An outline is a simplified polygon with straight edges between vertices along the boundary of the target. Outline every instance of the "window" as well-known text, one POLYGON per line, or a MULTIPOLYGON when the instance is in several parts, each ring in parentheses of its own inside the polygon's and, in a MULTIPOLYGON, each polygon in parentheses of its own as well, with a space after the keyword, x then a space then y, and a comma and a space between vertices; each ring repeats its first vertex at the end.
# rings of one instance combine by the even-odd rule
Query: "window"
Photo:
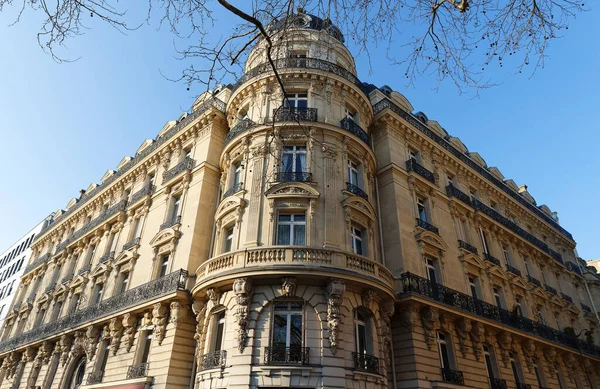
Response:
POLYGON ((471 294, 474 299, 479 299, 479 282, 478 278, 473 276, 469 276, 468 278, 469 286, 471 293, 471 294))
POLYGON ((80 294, 76 294, 71 297, 71 300, 69 308, 69 314, 70 314, 76 311, 80 298, 80 294))
MULTIPOLYGON (((527 275, 529 275, 531 274, 529 268, 529 263, 528 265, 529 260, 527 256, 523 257, 523 261, 525 269, 527 275)), ((542 272, 542 276, 543 278, 543 274, 542 272)))
POLYGON ((494 300, 498 308, 502 308, 503 306, 502 299, 503 301, 502 291, 500 287, 494 286, 493 288, 493 292, 494 300))
POLYGON ((84 379, 85 373, 86 362, 86 358, 82 357, 75 366, 73 371, 69 378, 68 382, 67 389, 75 389, 82 385, 84 379))
POLYGON ((234 227, 232 226, 227 228, 226 228, 224 233, 223 250, 224 253, 232 250, 233 237, 234 231, 234 227))
POLYGON ((90 264, 92 261, 95 253, 96 247, 96 245, 91 245, 88 252, 88 256, 86 262, 86 264, 90 264))
POLYGON ((370 322, 370 318, 363 312, 356 310, 355 313, 355 321, 354 319, 355 326, 356 348, 357 354, 362 355, 368 355, 372 353, 372 344, 370 322))
POLYGON ((417 204, 418 218, 423 221, 428 222, 427 212, 426 199, 425 199, 421 197, 417 197, 417 204))
POLYGON ((234 172, 233 177, 232 188, 237 188, 241 181, 242 174, 243 168, 242 162, 238 162, 234 167, 234 172))
POLYGON ((483 250, 485 254, 489 254, 489 248, 487 239, 487 235, 485 231, 480 227, 479 226, 479 230, 483 248, 483 250))
POLYGON ((437 340, 439 357, 442 370, 453 370, 454 368, 452 350, 450 346, 451 342, 450 336, 446 334, 441 332, 437 332, 437 340))
POLYGON ((446 177, 447 177, 447 184, 450 185, 455 186, 455 181, 454 183, 455 177, 453 174, 449 173, 448 173, 446 177))
POLYGON ((106 367, 107 361, 109 356, 110 348, 110 342, 108 341, 104 341, 101 346, 100 353, 100 362, 97 368, 98 373, 99 372, 104 372, 106 367))
POLYGON ((483 345, 483 351, 486 367, 486 371, 489 378, 492 379, 498 376, 495 361, 495 357, 494 355, 492 346, 488 345, 483 345))
POLYGON ((558 380, 559 388, 562 389, 567 389, 567 385, 563 375, 562 371, 559 366, 555 364, 554 366, 557 382, 558 380))
POLYGON ((308 108, 308 101, 307 92, 302 93, 286 93, 284 101, 284 107, 297 108, 308 108))
POLYGON ((280 214, 278 217, 277 240, 277 245, 306 245, 306 218, 304 214, 280 214))
POLYGON ((511 259, 510 255, 509 250, 506 245, 502 245, 503 255, 507 265, 511 265, 511 259))
POLYGON ((133 230, 132 228, 133 233, 131 237, 131 240, 141 237, 142 228, 143 224, 143 217, 141 216, 135 219, 133 230))
POLYGON ((143 339, 140 358, 140 363, 143 364, 147 363, 148 361, 151 348, 153 333, 152 331, 145 331, 142 338, 140 339, 143 339))
POLYGON ((118 285, 118 292, 117 294, 123 293, 127 290, 129 281, 129 276, 130 276, 129 272, 125 272, 121 274, 120 281, 118 285))
POLYGON ((179 214, 181 203, 181 195, 177 195, 179 196, 174 196, 172 201, 171 216, 170 220, 175 220, 179 214))
POLYGON ((438 282, 436 274, 436 262, 434 259, 430 258, 426 258, 426 271, 428 280, 434 285, 438 282))
POLYGON ((187 148, 189 149, 185 149, 183 153, 183 159, 187 159, 191 158, 191 154, 192 154, 191 148, 187 148))
POLYGON ((518 361, 518 355, 512 352, 509 352, 509 359, 511 367, 515 381, 515 383, 519 384, 520 383, 524 383, 523 373, 521 369, 520 363, 518 361))
POLYGON ((92 302, 92 304, 96 304, 102 301, 103 289, 103 283, 102 285, 101 283, 96 285, 94 295, 92 302))
POLYGON ((282 173, 284 173, 283 181, 293 181, 296 176, 295 173, 304 173, 306 170, 306 146, 284 146, 282 158, 282 173))
POLYGON ((348 173, 348 182, 353 185, 359 187, 359 182, 358 165, 352 161, 348 159, 348 169, 347 167, 348 173))
POLYGON ((545 378, 543 372, 544 371, 540 359, 536 358, 534 362, 534 370, 535 374, 539 389, 540 388, 546 387, 546 383, 545 378))
POLYGON ((156 177, 154 173, 154 172, 148 174, 148 183, 150 186, 154 185, 155 181, 155 177, 156 177))
POLYGON ((159 267, 157 275, 157 279, 163 277, 167 274, 170 256, 171 255, 167 254, 160 257, 159 267))
POLYGON ((274 302, 272 345, 273 351, 271 356, 273 362, 280 362, 297 363, 303 361, 301 349, 303 342, 303 320, 302 316, 303 302, 274 302))
POLYGON ((116 247, 118 239, 117 238, 117 233, 115 232, 110 235, 110 240, 109 249, 108 253, 117 251, 116 250, 116 247))
POLYGON ((479 200, 479 195, 477 190, 472 188, 469 188, 469 192, 471 197, 477 200, 479 200))
POLYGON ((513 311, 516 315, 520 316, 524 316, 523 315, 522 298, 520 296, 516 296, 515 299, 515 305, 513 311))
POLYGON ((420 152, 413 149, 410 149, 408 150, 409 160, 413 160, 414 162, 419 163, 420 159, 420 152))
POLYGON ((349 120, 353 122, 357 121, 356 120, 356 115, 357 117, 356 111, 348 107, 345 107, 344 117, 349 120))
POLYGON ((55 321, 60 315, 62 308, 63 305, 63 301, 59 301, 55 304, 51 319, 50 321, 55 321))
POLYGON ((354 226, 351 226, 350 229, 351 237, 351 241, 352 251, 356 254, 361 255, 365 255, 366 253, 363 247, 363 234, 362 230, 354 226))
POLYGON ((214 351, 220 351, 223 347, 224 337, 225 315, 225 310, 215 314, 216 323, 215 324, 214 339, 212 347, 214 351))

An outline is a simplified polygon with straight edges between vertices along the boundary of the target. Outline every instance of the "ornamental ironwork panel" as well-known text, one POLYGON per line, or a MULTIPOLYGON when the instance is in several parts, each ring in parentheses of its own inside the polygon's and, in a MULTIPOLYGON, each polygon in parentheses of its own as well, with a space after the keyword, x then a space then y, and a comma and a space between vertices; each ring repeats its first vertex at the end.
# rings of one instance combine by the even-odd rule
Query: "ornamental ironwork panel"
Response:
POLYGON ((453 384, 458 385, 464 385, 464 379, 463 374, 461 371, 449 369, 448 368, 444 368, 440 370, 442 371, 442 377, 443 381, 453 384))
POLYGON ((580 275, 582 275, 581 269, 574 263, 570 261, 567 261, 566 264, 567 269, 576 273, 580 275))
POLYGON ((492 263, 497 266, 501 266, 501 264, 499 260, 488 253, 484 253, 484 259, 487 261, 492 263))
POLYGON ((471 205, 471 201, 469 196, 463 192, 461 191, 451 184, 447 186, 446 187, 446 192, 448 197, 454 197, 469 205, 471 205))
POLYGON ((527 276, 528 282, 529 282, 539 287, 541 287, 541 282, 535 278, 530 275, 527 276))
POLYGON ((86 264, 78 271, 78 275, 81 275, 90 271, 91 267, 91 265, 90 264, 86 264))
POLYGON ((374 356, 362 353, 353 352, 352 354, 354 363, 354 369, 356 370, 363 371, 376 374, 379 374, 379 358, 374 356))
POLYGON ((572 304, 573 304, 573 300, 572 297, 569 296, 561 292, 561 295, 562 299, 566 300, 567 301, 572 304))
POLYGON ((129 203, 133 204, 145 197, 153 194, 155 190, 155 186, 149 183, 146 185, 141 189, 132 195, 132 196, 129 203))
POLYGON ((93 372, 89 373, 87 378, 86 383, 87 385, 96 384, 102 382, 104 371, 95 371, 97 372, 93 372))
POLYGON ((161 224, 159 230, 161 231, 167 228, 170 228, 177 225, 181 224, 181 215, 179 215, 177 216, 172 218, 161 224))
POLYGON ((507 385, 506 380, 497 378, 490 378, 490 389, 507 389, 507 385))
POLYGON ((240 192, 243 188, 243 182, 240 182, 234 185, 230 188, 223 194, 222 198, 225 198, 233 195, 236 193, 240 192))
POLYGON ((54 290, 56 288, 56 284, 57 283, 53 282, 45 288, 45 294, 51 294, 54 290))
POLYGON ((348 182, 346 182, 346 190, 351 193, 355 195, 359 196, 365 199, 366 200, 368 200, 368 196, 366 192, 365 192, 360 188, 358 186, 348 182))
POLYGON ((189 157, 185 157, 183 161, 180 162, 175 166, 166 172, 163 179, 163 183, 167 182, 177 176, 181 173, 187 170, 191 170, 195 164, 195 160, 189 157))
POLYGON ((0 343, 0 352, 4 352, 10 349, 16 348, 24 344, 40 340, 51 336, 61 332, 66 329, 73 328, 89 321, 100 319, 130 307, 138 305, 148 301, 153 300, 163 295, 180 290, 186 290, 186 286, 188 275, 187 270, 179 270, 165 276, 147 283, 131 289, 125 292, 80 310, 54 321, 17 335, 0 343))
POLYGON ((362 128, 352 119, 346 117, 346 118, 342 119, 340 123, 341 127, 354 135, 358 137, 368 145, 370 146, 370 137, 368 133, 362 128))
POLYGON ((51 253, 47 253, 45 254, 26 266, 24 273, 25 274, 33 270, 39 266, 47 262, 51 257, 51 253))
POLYGON ((459 248, 464 249, 474 254, 478 254, 478 252, 477 248, 470 244, 462 240, 458 240, 459 248))
POLYGON ((407 171, 413 171, 430 182, 435 184, 435 177, 433 173, 425 168, 421 165, 414 159, 410 158, 412 159, 410 159, 406 161, 406 165, 407 171))
POLYGON ((312 182, 312 173, 308 172, 276 172, 275 175, 275 182, 312 182))
POLYGON ((316 108, 298 107, 282 107, 273 110, 273 122, 294 121, 311 121, 316 122, 318 119, 318 111, 316 108))
POLYGON ((73 275, 67 275, 63 277, 61 281, 61 284, 65 284, 71 281, 72 281, 73 277, 73 275))
POLYGON ((112 259, 114 259, 115 253, 115 251, 112 251, 108 253, 100 258, 99 259, 99 263, 103 264, 112 259))
POLYGON ((545 290, 550 293, 554 295, 557 295, 557 290, 554 288, 548 285, 545 285, 545 290))
POLYGON ((439 231, 437 227, 431 224, 426 221, 419 218, 416 218, 416 220, 417 226, 426 230, 434 233, 439 235, 439 231))
POLYGON ((127 373, 126 379, 131 379, 144 377, 148 376, 149 364, 150 363, 141 363, 141 364, 129 366, 127 373))
POLYGON ((234 138, 241 134, 246 132, 258 124, 247 118, 240 121, 234 126, 230 130, 227 134, 225 138, 224 143, 226 145, 231 142, 234 138))
POLYGON ((581 303, 581 306, 584 311, 590 313, 592 312, 591 308, 587 305, 583 303, 581 303))
POLYGON ((273 347, 265 347, 264 364, 269 365, 294 364, 305 365, 309 364, 309 347, 301 347, 293 346, 289 347, 281 346, 275 346, 273 347))
POLYGON ((201 370, 216 368, 224 368, 226 363, 226 358, 227 354, 226 350, 221 350, 217 351, 211 352, 201 356, 201 367, 200 365, 201 370))
POLYGON ((563 264, 564 264, 562 257, 562 255, 552 249, 548 248, 548 252, 554 259, 563 264))
POLYGON ((522 274, 520 270, 513 266, 509 264, 506 265, 507 272, 514 274, 518 276, 522 276, 522 274))
POLYGON ((123 251, 128 250, 134 247, 139 246, 140 242, 140 238, 138 237, 124 244, 122 248, 123 251))
POLYGON ((415 127, 457 158, 476 171, 499 188, 504 192, 550 225, 571 240, 573 240, 572 235, 562 227, 553 219, 542 211, 536 206, 530 203, 519 194, 506 185, 503 181, 493 176, 487 169, 480 166, 462 152, 451 145, 448 141, 431 130, 423 123, 413 115, 405 111, 390 100, 390 99, 386 98, 373 105, 374 115, 378 114, 387 108, 394 112, 415 127))

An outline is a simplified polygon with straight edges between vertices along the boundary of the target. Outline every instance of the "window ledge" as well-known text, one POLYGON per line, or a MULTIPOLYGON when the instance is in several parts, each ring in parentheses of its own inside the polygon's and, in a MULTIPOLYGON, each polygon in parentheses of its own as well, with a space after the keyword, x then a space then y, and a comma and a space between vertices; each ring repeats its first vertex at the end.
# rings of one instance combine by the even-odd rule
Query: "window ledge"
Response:
POLYGON ((381 381, 385 380, 384 379, 383 375, 360 370, 353 370, 352 372, 354 379, 360 378, 364 380, 381 381))
POLYGON ((142 377, 133 379, 129 379, 98 383, 99 384, 86 385, 82 385, 77 388, 84 389, 92 389, 109 388, 113 388, 118 386, 125 385, 129 388, 133 388, 137 389, 138 388, 143 389, 146 384, 150 384, 154 378, 151 376, 147 377, 142 377))
POLYGON ((261 371, 266 371, 266 376, 270 376, 273 370, 287 371, 291 373, 291 371, 301 371, 302 376, 309 376, 314 366, 310 365, 261 365, 256 368, 261 371))

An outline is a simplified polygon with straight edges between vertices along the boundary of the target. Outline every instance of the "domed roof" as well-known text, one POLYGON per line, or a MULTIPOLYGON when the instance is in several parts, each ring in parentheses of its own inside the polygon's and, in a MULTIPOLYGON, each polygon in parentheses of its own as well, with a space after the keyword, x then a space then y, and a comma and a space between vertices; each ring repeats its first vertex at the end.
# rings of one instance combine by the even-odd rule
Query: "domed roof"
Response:
POLYGON ((305 13, 304 8, 299 8, 297 13, 281 20, 275 20, 269 27, 270 30, 280 30, 289 27, 293 27, 305 29, 310 29, 318 31, 324 31, 343 44, 345 40, 341 31, 337 26, 333 25, 330 19, 323 19, 314 15, 305 13))

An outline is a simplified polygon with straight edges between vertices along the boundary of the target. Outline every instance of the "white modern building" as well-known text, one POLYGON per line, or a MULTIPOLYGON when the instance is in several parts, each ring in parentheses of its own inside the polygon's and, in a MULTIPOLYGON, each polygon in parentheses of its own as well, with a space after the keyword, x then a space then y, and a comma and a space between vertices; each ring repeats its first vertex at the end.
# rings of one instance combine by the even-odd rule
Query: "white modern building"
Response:
POLYGON ((31 251, 29 248, 36 235, 51 223, 52 219, 51 214, 31 230, 25 234, 11 246, 0 255, 0 323, 4 320, 18 289, 19 281, 22 274, 23 274, 31 256, 31 251))

